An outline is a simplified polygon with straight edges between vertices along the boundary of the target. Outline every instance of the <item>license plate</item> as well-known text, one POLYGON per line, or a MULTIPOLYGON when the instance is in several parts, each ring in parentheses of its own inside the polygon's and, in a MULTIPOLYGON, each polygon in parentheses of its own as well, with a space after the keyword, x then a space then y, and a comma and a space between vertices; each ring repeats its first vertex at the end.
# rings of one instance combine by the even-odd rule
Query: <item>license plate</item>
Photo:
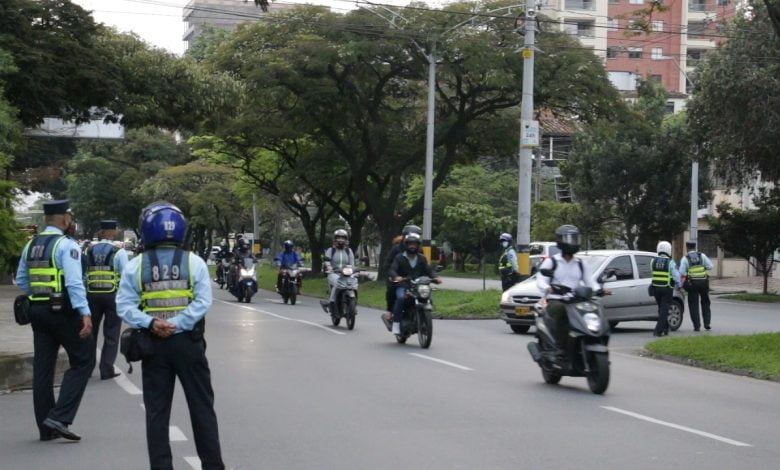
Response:
POLYGON ((517 306, 516 308, 515 306, 515 311, 516 315, 528 315, 530 311, 530 307, 524 306, 517 306))

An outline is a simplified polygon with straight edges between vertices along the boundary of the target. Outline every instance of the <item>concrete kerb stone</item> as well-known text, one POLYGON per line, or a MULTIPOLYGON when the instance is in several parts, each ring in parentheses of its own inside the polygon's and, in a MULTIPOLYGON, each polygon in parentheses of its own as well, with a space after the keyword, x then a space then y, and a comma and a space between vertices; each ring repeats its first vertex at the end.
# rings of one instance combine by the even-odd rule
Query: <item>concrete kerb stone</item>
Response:
MULTIPOLYGON (((33 367, 33 336, 30 325, 21 326, 15 323, 13 312, 13 302, 15 297, 22 292, 14 285, 1 285, 0 290, 0 394, 32 387, 33 367)), ((68 365, 67 354, 61 349, 58 360, 55 377, 55 383, 60 384, 64 372, 68 365)))

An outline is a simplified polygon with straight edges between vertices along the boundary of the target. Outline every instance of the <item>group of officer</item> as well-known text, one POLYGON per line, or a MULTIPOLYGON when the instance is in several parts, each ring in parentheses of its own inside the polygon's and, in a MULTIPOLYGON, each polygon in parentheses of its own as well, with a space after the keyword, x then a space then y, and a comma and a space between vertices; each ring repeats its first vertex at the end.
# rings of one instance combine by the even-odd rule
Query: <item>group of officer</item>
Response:
POLYGON ((113 363, 116 358, 122 319, 146 341, 142 362, 143 397, 145 407, 147 444, 151 469, 173 469, 169 437, 169 424, 175 381, 178 376, 188 402, 197 452, 203 469, 223 469, 209 365, 205 355, 205 316, 212 302, 210 278, 206 264, 201 258, 181 248, 187 231, 186 219, 177 207, 164 201, 153 203, 142 210, 139 223, 144 252, 128 261, 127 253, 112 244, 118 233, 115 221, 101 221, 98 242, 82 252, 68 233, 72 233, 74 218, 67 200, 44 202, 46 229, 31 240, 23 249, 17 274, 17 284, 29 298, 28 316, 34 335, 33 397, 36 421, 42 442, 61 438, 76 441, 82 439, 71 427, 96 361, 97 336, 102 322, 104 339, 99 369, 101 380, 117 376, 113 363), (58 399, 54 395, 54 371, 60 345, 67 351, 70 367, 64 374, 58 399))

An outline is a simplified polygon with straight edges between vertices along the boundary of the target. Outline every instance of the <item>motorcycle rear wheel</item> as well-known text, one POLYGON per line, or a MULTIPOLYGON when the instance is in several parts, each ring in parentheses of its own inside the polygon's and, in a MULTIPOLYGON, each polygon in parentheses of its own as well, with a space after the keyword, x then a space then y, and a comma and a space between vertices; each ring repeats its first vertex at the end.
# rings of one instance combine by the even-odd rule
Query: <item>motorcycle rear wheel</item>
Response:
POLYGON ((588 357, 590 372, 587 378, 589 389, 596 394, 603 394, 606 390, 609 384, 610 374, 609 362, 607 354, 603 353, 594 353, 590 352, 588 357))
POLYGON ((420 345, 424 350, 430 347, 432 340, 433 329, 431 312, 427 310, 418 313, 417 321, 418 339, 420 345))

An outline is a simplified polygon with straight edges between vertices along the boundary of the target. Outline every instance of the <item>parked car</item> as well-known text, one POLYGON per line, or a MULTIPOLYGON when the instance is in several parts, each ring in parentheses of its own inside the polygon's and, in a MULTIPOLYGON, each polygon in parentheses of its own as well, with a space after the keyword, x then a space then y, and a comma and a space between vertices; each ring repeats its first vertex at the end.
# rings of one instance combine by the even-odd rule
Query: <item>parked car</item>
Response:
POLYGON ((539 266, 546 258, 555 254, 560 253, 560 249, 557 246, 556 242, 532 242, 530 245, 530 250, 531 274, 535 274, 539 266))
MULTIPOLYGON (((651 280, 651 264, 656 253, 631 250, 593 250, 577 254, 594 280, 603 280, 605 288, 611 291, 612 295, 603 297, 605 316, 613 328, 620 322, 628 321, 657 320, 657 307, 654 297, 648 296, 648 290, 651 280)), ((534 323, 534 316, 531 308, 544 294, 536 287, 536 274, 528 279, 512 287, 502 294, 500 306, 502 319, 508 324, 515 333, 526 333, 534 323)), ((674 298, 669 310, 669 324, 672 331, 679 329, 683 319, 685 301, 682 289, 675 289, 674 298)))

